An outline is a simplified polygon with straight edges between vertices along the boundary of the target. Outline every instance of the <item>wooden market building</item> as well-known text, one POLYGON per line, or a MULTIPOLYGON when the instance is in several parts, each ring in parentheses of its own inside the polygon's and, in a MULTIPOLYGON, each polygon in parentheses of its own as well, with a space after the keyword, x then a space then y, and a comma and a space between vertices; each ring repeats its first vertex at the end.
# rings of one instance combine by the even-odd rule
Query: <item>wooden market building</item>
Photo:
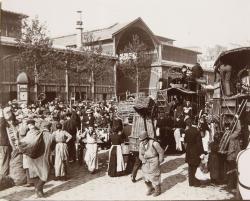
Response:
MULTIPOLYGON (((127 23, 117 23, 106 28, 90 31, 97 44, 102 46, 103 54, 109 56, 112 61, 108 67, 111 71, 95 82, 95 91, 97 100, 110 99, 113 97, 124 98, 126 91, 135 92, 135 84, 130 78, 122 76, 118 76, 119 54, 130 41, 133 35, 138 35, 144 44, 150 47, 153 58, 150 68, 147 81, 139 89, 148 95, 155 93, 157 89, 157 83, 160 78, 168 76, 169 69, 174 68, 180 68, 184 65, 191 67, 197 62, 197 57, 200 52, 174 46, 174 40, 161 36, 155 35, 141 18, 139 18, 127 23)), ((18 52, 15 39, 21 36, 21 21, 29 16, 11 11, 1 10, 1 28, 0 51, 0 102, 3 104, 10 100, 17 99, 17 78, 20 71, 20 67, 16 56, 18 52)), ((65 71, 54 69, 52 78, 45 78, 39 81, 39 86, 38 91, 46 94, 47 100, 52 100, 57 97, 65 97, 66 86, 65 83, 65 71)), ((91 95, 91 85, 87 75, 71 72, 69 74, 69 83, 68 94, 76 100, 82 99, 87 100, 91 95)), ((65 35, 53 38, 53 44, 56 49, 71 49, 80 53, 80 47, 84 44, 84 40, 78 38, 83 38, 82 33, 78 32, 70 35, 65 35)), ((29 89, 29 99, 31 102, 35 100, 34 91, 34 78, 28 75, 29 89)), ((205 73, 208 77, 208 81, 212 81, 213 72, 210 70, 205 69, 205 73)))

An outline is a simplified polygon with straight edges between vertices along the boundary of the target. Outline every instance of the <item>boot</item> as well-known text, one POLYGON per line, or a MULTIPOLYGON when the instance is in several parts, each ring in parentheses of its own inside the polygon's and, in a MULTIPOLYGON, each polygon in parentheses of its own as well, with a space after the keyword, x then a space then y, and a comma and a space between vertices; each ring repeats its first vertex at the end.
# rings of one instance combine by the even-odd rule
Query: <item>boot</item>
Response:
POLYGON ((156 187, 155 185, 155 190, 153 196, 154 197, 159 196, 161 193, 161 187, 162 186, 158 185, 156 187))
POLYGON ((131 176, 131 180, 134 184, 136 181, 136 180, 134 176, 132 174, 131 176))
POLYGON ((43 198, 44 196, 43 192, 39 190, 36 189, 36 197, 39 198, 43 198))
POLYGON ((153 194, 154 193, 154 189, 151 182, 149 181, 144 183, 146 184, 146 185, 148 189, 148 190, 146 194, 148 196, 153 194))

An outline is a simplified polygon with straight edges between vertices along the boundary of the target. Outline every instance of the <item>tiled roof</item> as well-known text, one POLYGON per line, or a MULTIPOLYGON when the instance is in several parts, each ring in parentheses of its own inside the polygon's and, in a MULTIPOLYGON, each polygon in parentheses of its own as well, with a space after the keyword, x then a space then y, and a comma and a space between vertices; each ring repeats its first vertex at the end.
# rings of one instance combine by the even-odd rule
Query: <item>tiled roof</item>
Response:
POLYGON ((52 39, 55 43, 56 45, 60 44, 58 45, 69 46, 76 45, 77 41, 76 43, 77 37, 76 39, 76 34, 69 34, 71 35, 66 35, 58 37, 52 39))
POLYGON ((154 36, 157 37, 160 41, 164 42, 175 41, 174 39, 167 38, 162 36, 156 35, 154 36))
MULTIPOLYGON (((127 26, 128 26, 138 21, 142 21, 145 25, 148 30, 154 35, 153 33, 147 26, 143 21, 141 18, 138 18, 134 20, 129 22, 123 23, 116 23, 108 27, 101 29, 94 30, 90 31, 83 32, 83 35, 87 33, 92 33, 93 35, 94 40, 99 41, 112 39, 114 35, 127 28, 127 26)), ((72 41, 71 43, 73 36, 75 41, 76 39, 76 34, 71 34, 69 35, 54 37, 53 40, 57 43, 59 42, 60 44, 69 45, 73 45, 72 41)), ((158 40, 157 36, 156 38, 155 36, 156 40, 158 40)), ((76 44, 75 42, 74 44, 76 44)), ((84 40, 84 37, 83 38, 84 40)))
POLYGON ((3 12, 9 13, 15 15, 17 15, 23 18, 27 18, 29 16, 22 13, 15 12, 7 10, 2 9, 3 12))
MULTIPOLYGON (((99 29, 83 32, 83 35, 88 33, 92 33, 95 40, 105 40, 112 39, 113 34, 115 33, 124 27, 131 23, 132 22, 128 22, 126 23, 116 23, 110 26, 105 28, 99 29)), ((59 40, 65 42, 65 46, 70 45, 76 44, 76 34, 69 34, 71 35, 66 35, 52 38, 55 40, 59 40), (65 41, 64 39, 65 37, 65 41)))
MULTIPOLYGON (((139 17, 140 18, 136 18, 135 20, 124 23, 116 23, 110 26, 105 28, 99 29, 83 32, 83 35, 87 33, 92 33, 93 35, 94 40, 99 41, 112 39, 112 37, 120 31, 124 29, 131 24, 132 24, 138 21, 142 21, 143 23, 143 20, 139 17)), ((53 38, 56 43, 59 43, 64 45, 67 46, 76 44, 76 34, 71 34, 62 36, 55 37, 53 38)), ((176 40, 172 39, 156 35, 148 28, 146 24, 145 25, 152 34, 153 35, 155 36, 156 40, 158 40, 162 42, 172 42, 176 40)))
POLYGON ((102 29, 97 30, 93 30, 86 33, 93 33, 93 35, 94 39, 99 40, 103 40, 112 39, 113 34, 117 32, 121 29, 131 23, 130 22, 126 23, 116 23, 109 27, 102 29))

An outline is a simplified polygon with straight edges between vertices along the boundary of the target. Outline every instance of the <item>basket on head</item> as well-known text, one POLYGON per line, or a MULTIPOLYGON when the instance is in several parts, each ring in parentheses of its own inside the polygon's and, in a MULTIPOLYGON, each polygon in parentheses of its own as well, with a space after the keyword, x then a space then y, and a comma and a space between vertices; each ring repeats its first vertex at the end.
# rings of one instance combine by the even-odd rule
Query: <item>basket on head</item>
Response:
POLYGON ((146 97, 141 97, 143 98, 139 98, 136 102, 135 107, 134 105, 134 110, 140 115, 143 117, 146 117, 151 118, 154 112, 155 106, 156 105, 154 100, 150 97, 144 98, 146 97))

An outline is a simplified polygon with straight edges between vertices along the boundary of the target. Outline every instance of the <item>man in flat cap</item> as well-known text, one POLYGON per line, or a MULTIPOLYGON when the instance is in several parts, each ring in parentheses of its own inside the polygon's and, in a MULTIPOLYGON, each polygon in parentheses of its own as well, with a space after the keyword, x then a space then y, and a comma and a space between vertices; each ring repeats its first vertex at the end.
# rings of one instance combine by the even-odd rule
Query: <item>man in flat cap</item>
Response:
POLYGON ((162 163, 164 159, 164 151, 161 147, 159 143, 153 139, 149 138, 147 131, 144 131, 139 134, 140 145, 139 146, 139 157, 142 162, 142 170, 145 183, 148 189, 147 194, 147 195, 151 195, 152 193, 154 197, 155 197, 161 194, 161 188, 160 184, 161 182, 161 178, 160 163, 162 163))

